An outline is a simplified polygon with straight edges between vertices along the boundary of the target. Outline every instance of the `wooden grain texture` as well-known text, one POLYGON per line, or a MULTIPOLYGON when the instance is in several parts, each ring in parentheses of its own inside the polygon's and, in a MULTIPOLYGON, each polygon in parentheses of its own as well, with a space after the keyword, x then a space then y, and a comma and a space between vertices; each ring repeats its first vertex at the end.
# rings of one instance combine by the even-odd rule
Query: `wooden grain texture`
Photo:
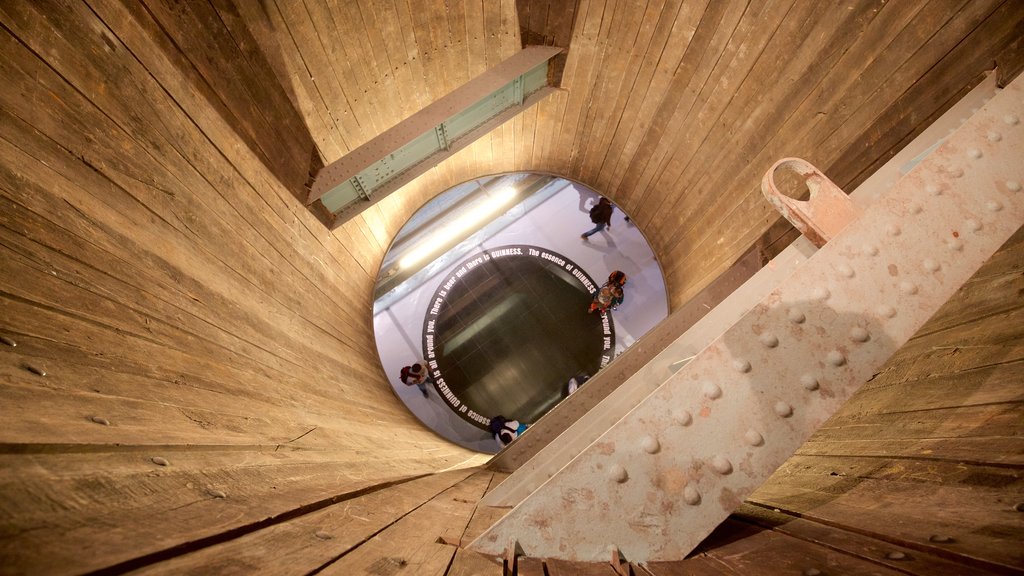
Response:
POLYGON ((262 529, 217 545, 207 547, 140 569, 139 573, 156 574, 249 574, 257 572, 278 572, 309 573, 349 552, 431 499, 469 476, 473 472, 463 470, 429 476, 380 489, 262 529))
POLYGON ((822 546, 818 546, 794 537, 744 524, 728 519, 717 535, 713 534, 710 539, 720 536, 720 540, 691 559, 679 562, 652 562, 643 567, 654 576, 680 576, 688 574, 708 575, 830 574, 893 575, 904 573, 897 568, 884 567, 873 561, 862 559, 822 546))
MULTIPOLYGON (((769 245, 784 235, 756 189, 762 171, 781 155, 805 155, 842 185, 856 184, 998 62, 1002 82, 1019 71, 1024 4, 1010 0, 847 1, 828 11, 807 0, 646 1, 572 0, 352 0, 198 1, 45 0, 0 3, 0 332, 20 345, 0 348, 3 481, 2 572, 61 573, 101 569, 150 554, 181 555, 197 540, 227 538, 277 516, 359 489, 460 465, 475 457, 426 431, 397 401, 376 356, 371 327, 372 285, 387 245, 413 212, 444 189, 471 178, 513 169, 540 170, 574 178, 611 197, 650 239, 666 272, 673 309, 709 284, 768 230, 769 245), (508 56, 533 39, 568 48, 560 91, 423 175, 332 234, 296 200, 312 166, 328 164, 508 56)), ((765 489, 809 523, 883 541, 917 542, 927 525, 960 530, 957 546, 927 548, 947 561, 971 566, 1019 566, 1020 520, 1006 507, 1023 499, 1013 478, 1024 464, 1019 437, 1023 310, 1020 304, 1021 234, 1013 247, 999 253, 765 489), (943 472, 910 480, 895 469, 943 472), (825 476, 825 464, 848 471, 846 477, 825 476)), ((435 538, 458 540, 481 529, 491 516, 472 507, 487 482, 476 478, 429 502, 342 557, 359 568, 383 571, 421 561, 435 572, 484 570, 484 564, 435 538)), ((694 558, 693 571, 727 566, 710 554, 694 558)), ((789 536, 754 536, 768 549, 789 536)), ((832 553, 823 539, 809 554, 832 553)), ((391 511, 415 505, 403 495, 391 511)), ((548 574, 575 568, 548 563, 548 574)))
POLYGON ((456 549, 450 545, 436 542, 440 537, 451 542, 460 538, 477 502, 484 492, 490 480, 491 472, 480 472, 440 494, 338 560, 324 567, 322 573, 347 575, 364 574, 395 574, 401 571, 418 574, 444 574, 452 561, 456 549))

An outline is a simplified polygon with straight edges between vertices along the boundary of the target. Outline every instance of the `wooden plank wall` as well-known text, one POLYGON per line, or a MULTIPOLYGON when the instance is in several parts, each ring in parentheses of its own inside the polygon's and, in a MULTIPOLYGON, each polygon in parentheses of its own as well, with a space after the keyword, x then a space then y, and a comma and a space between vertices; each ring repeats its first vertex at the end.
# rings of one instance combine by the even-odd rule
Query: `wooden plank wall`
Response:
POLYGON ((421 426, 395 398, 378 363, 372 334, 370 293, 381 250, 358 229, 332 236, 293 198, 293 185, 305 182, 313 142, 283 90, 265 81, 268 66, 232 13, 201 2, 2 2, 0 15, 0 271, 0 409, 5 423, 0 431, 0 572, 46 574, 107 568, 255 526, 269 519, 315 508, 369 486, 456 466, 476 456, 443 440, 421 426))
MULTIPOLYGON (((144 565, 314 512, 396 481, 470 462, 473 456, 424 430, 394 398, 376 358, 370 322, 371 284, 390 238, 419 205, 452 184, 484 174, 514 169, 544 170, 578 179, 613 197, 648 235, 667 270, 674 305, 681 304, 739 256, 775 220, 755 191, 760 172, 780 155, 805 155, 845 187, 855 183, 992 65, 1004 58, 1018 71, 1024 4, 1012 0, 850 1, 822 11, 816 1, 579 0, 571 24, 551 16, 536 25, 572 33, 562 92, 501 127, 331 235, 294 198, 314 167, 332 161, 520 48, 520 25, 514 0, 463 1, 279 0, 265 2, 140 0, 16 0, 0 3, 0 332, 0 415, 0 553, 3 572, 51 573, 144 565)), ((954 473, 948 461, 981 451, 963 485, 1005 482, 1019 458, 1006 421, 1017 416, 1001 364, 1020 369, 1000 353, 1021 316, 979 292, 933 334, 908 347, 910 368, 877 378, 921 380, 939 387, 902 413, 878 400, 850 432, 828 428, 799 455, 806 463, 779 472, 800 487, 835 457, 852 473, 867 474, 863 458, 897 462, 912 450, 942 450, 937 474, 954 473), (987 399, 975 402, 953 383, 964 377, 987 399), (957 333, 967 344, 954 351, 936 340, 957 333), (944 430, 947 412, 960 424, 944 430)), ((766 491, 763 502, 794 513, 822 504, 811 488, 803 501, 766 491)), ((1005 525, 996 523, 963 541, 983 547, 997 541, 1005 525)), ((900 487, 890 466, 876 482, 859 485, 900 487)), ((914 452, 915 475, 933 461, 914 452)))
POLYGON ((398 194, 392 207, 409 211, 445 187, 476 175, 515 169, 540 169, 576 179, 613 198, 647 235, 665 268, 673 307, 682 303, 723 271, 778 219, 759 195, 758 181, 769 165, 782 156, 802 156, 821 167, 840 185, 851 190, 934 117, 999 60, 1007 69, 1020 69, 1019 39, 1024 33, 1024 4, 1012 1, 912 0, 896 2, 850 0, 824 6, 811 0, 719 1, 643 0, 585 0, 578 3, 522 0, 518 11, 531 17, 527 39, 553 36, 539 31, 534 16, 559 4, 576 14, 562 86, 566 89, 512 122, 514 144, 510 150, 508 126, 492 135, 489 156, 485 143, 410 184, 398 194))

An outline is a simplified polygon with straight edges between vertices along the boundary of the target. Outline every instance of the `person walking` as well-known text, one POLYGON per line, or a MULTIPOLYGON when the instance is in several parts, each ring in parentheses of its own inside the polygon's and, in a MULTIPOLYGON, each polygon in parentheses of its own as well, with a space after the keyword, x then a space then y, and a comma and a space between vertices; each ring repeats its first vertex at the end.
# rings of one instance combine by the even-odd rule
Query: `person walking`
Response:
POLYGON ((601 197, 598 202, 591 208, 589 213, 591 220, 595 225, 592 229, 582 234, 581 239, 586 240, 592 235, 606 229, 611 230, 611 219, 614 207, 607 198, 601 197))

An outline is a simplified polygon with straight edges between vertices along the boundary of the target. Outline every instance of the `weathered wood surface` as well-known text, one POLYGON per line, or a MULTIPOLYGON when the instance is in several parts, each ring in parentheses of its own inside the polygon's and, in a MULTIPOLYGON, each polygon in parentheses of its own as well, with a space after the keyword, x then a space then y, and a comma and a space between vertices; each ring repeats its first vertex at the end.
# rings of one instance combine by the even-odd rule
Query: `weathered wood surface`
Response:
MULTIPOLYGON (((776 222, 756 190, 761 172, 780 155, 805 155, 844 187, 857 182, 997 61, 1019 71, 1024 4, 1010 0, 851 2, 829 11, 803 1, 531 1, 528 30, 554 30, 553 44, 570 46, 561 91, 525 116, 508 122, 332 234, 295 199, 312 163, 331 162, 519 49, 522 7, 511 0, 480 2, 199 1, 4 1, 0 10, 0 333, 19 346, 0 345, 0 454, 3 486, 0 572, 67 573, 180 556, 197 540, 225 546, 265 522, 378 484, 456 466, 473 456, 425 431, 394 398, 375 355, 370 322, 371 286, 386 245, 413 211, 444 188, 470 178, 514 168, 545 170, 575 178, 612 197, 650 238, 668 274, 672 304, 686 302, 776 222)), ((952 512, 908 528, 865 503, 876 495, 939 506, 934 495, 980 500, 960 516, 964 548, 932 546, 924 551, 977 567, 1021 565, 1007 542, 1020 543, 1020 514, 1006 511, 1024 498, 1011 478, 1021 467, 1019 379, 1024 315, 1019 300, 1021 252, 1003 252, 886 367, 822 436, 809 442, 785 472, 765 492, 819 527, 856 519, 845 531, 915 545, 926 527, 949 528, 952 512), (910 470, 942 469, 950 481, 938 484, 894 476, 901 462, 910 470), (846 462, 851 474, 869 476, 874 461, 885 476, 841 479, 824 475, 822 463, 846 462)), ((400 556, 471 573, 482 564, 435 538, 458 540, 488 519, 448 495, 426 504, 343 557, 364 567, 400 556), (446 529, 415 551, 410 535, 440 521, 446 529)), ((474 503, 485 483, 454 486, 474 503)), ((919 509, 893 507, 916 521, 919 509)))
POLYGON ((490 480, 491 472, 481 472, 442 493, 350 552, 324 568, 322 573, 348 576, 358 574, 393 574, 401 570, 424 575, 445 574, 457 549, 437 540, 456 541, 460 539, 478 501, 483 494, 490 480))
POLYGON ((211 546, 141 569, 139 573, 156 574, 206 573, 229 574, 250 574, 260 572, 310 573, 333 562, 436 496, 467 478, 473 471, 454 471, 425 477, 377 490, 248 534, 218 545, 211 546))

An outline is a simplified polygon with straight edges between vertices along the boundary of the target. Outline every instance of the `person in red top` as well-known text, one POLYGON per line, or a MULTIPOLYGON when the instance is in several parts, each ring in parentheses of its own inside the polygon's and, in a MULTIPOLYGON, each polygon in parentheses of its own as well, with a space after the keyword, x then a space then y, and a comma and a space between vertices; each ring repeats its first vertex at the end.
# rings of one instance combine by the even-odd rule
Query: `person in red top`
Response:
POLYGON ((418 362, 402 368, 400 374, 400 381, 409 386, 417 386, 420 390, 425 398, 429 397, 427 384, 434 384, 433 380, 429 375, 426 363, 422 360, 418 362))

